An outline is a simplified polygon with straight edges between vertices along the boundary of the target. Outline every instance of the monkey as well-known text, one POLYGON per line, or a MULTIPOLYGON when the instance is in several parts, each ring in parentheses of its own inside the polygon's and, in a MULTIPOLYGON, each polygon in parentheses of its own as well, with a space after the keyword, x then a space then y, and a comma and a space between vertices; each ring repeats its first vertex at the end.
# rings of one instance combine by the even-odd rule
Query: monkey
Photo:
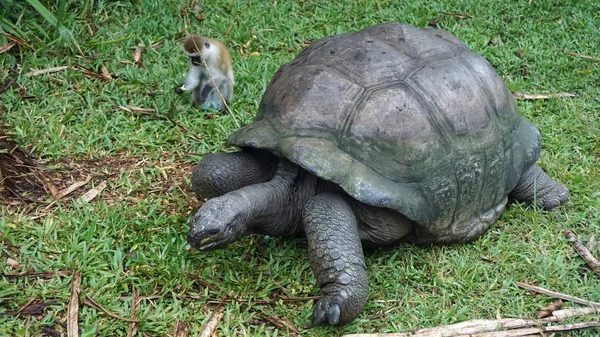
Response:
POLYGON ((190 63, 189 70, 185 79, 182 84, 174 88, 175 94, 180 94, 185 91, 192 91, 192 97, 194 102, 202 107, 203 111, 213 107, 219 110, 225 110, 225 103, 221 97, 222 96, 228 104, 232 100, 233 96, 234 77, 232 65, 232 58, 226 46, 218 40, 204 37, 199 35, 193 35, 185 38, 183 42, 183 48, 184 52, 190 59, 190 63), (221 95, 216 91, 219 90, 221 95))

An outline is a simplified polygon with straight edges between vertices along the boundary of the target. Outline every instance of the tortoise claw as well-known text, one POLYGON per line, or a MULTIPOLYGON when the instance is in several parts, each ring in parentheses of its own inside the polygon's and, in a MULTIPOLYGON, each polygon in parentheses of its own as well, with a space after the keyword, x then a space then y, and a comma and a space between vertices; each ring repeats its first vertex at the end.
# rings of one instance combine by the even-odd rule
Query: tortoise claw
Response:
POLYGON ((311 328, 319 325, 337 325, 339 322, 341 312, 341 308, 340 310, 342 300, 340 297, 322 296, 318 301, 314 308, 312 315, 311 324, 311 328))

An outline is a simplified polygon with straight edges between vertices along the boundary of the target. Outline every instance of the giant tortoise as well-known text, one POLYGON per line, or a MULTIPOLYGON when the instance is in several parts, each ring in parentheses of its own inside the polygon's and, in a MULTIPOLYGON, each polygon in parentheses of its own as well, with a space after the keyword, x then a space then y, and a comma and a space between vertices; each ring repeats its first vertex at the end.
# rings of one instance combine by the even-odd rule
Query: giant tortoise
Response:
POLYGON ((322 295, 313 309, 312 324, 345 324, 357 317, 368 299, 368 283, 362 245, 384 246, 406 241, 421 244, 447 244, 471 241, 483 235, 504 210, 509 198, 528 203, 547 211, 568 202, 568 189, 547 175, 536 163, 540 154, 540 135, 536 127, 518 113, 515 100, 493 68, 484 58, 472 52, 452 34, 434 29, 419 29, 399 22, 373 26, 357 32, 326 37, 314 43, 278 70, 266 89, 254 122, 238 130, 227 141, 241 151, 208 155, 192 171, 192 186, 198 197, 210 199, 190 218, 189 244, 202 251, 222 248, 243 236, 254 233, 276 236, 303 234, 307 237, 309 259, 322 295))

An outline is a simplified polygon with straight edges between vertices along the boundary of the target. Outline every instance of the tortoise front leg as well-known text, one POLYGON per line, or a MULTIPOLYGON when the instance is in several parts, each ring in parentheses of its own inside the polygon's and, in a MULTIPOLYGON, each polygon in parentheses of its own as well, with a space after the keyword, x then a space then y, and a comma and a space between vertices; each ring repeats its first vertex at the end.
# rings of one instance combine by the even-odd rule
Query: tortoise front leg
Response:
POLYGON ((312 326, 322 324, 339 325, 348 323, 357 317, 365 305, 368 295, 368 282, 365 262, 357 225, 357 221, 349 203, 340 194, 331 192, 324 192, 310 199, 303 211, 303 218, 304 228, 308 243, 309 257, 313 272, 321 289, 321 297, 315 306, 312 316, 312 326))
POLYGON ((255 184, 266 182, 272 179, 277 169, 278 161, 276 157, 269 153, 261 151, 246 151, 242 152, 209 154, 193 168, 191 180, 193 190, 199 198, 204 198, 208 199, 220 196, 243 187, 255 184))

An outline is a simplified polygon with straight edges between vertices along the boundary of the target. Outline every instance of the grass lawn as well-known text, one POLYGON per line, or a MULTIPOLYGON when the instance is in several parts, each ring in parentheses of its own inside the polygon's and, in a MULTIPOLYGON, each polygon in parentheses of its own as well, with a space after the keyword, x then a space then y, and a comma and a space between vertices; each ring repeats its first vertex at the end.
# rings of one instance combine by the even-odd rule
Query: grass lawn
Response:
MULTIPOLYGON (((192 337, 198 335, 221 303, 224 312, 218 327, 218 336, 287 336, 295 326, 303 336, 332 336, 362 332, 394 332, 484 318, 535 317, 537 309, 551 303, 553 299, 516 288, 514 282, 520 281, 594 301, 600 301, 600 279, 588 268, 563 235, 566 228, 573 230, 585 243, 593 235, 600 239, 600 5, 592 0, 539 1, 450 0, 444 1, 177 1, 173 0, 103 1, 56 1, 65 6, 48 7, 64 28, 56 30, 45 18, 19 0, 2 0, 2 29, 22 41, 0 54, 1 83, 16 82, 0 95, 0 116, 10 137, 47 165, 58 190, 90 176, 90 182, 56 203, 51 197, 28 196, 35 202, 21 202, 13 197, 0 200, 0 336, 65 336, 73 270, 82 274, 79 324, 83 336, 125 336, 131 323, 107 313, 130 318, 134 293, 140 295, 138 336, 164 336, 173 334, 176 319, 186 324, 192 337), (571 189, 571 203, 555 212, 545 213, 513 203, 487 234, 474 243, 448 247, 421 248, 409 245, 371 251, 367 256, 371 293, 362 316, 346 327, 305 329, 314 305, 310 297, 318 294, 303 239, 243 238, 225 250, 208 253, 192 251, 186 242, 187 218, 201 204, 188 189, 190 169, 206 153, 226 150, 223 143, 239 124, 251 123, 267 83, 281 64, 293 59, 310 42, 331 34, 353 31, 381 22, 402 21, 424 28, 437 19, 437 26, 451 32, 492 63, 511 90, 537 94, 574 93, 577 97, 518 101, 520 112, 540 128, 543 144, 540 166, 571 189), (176 96, 172 89, 184 78, 188 63, 176 40, 188 33, 199 33, 222 40, 232 53, 236 78, 235 97, 231 106, 236 118, 205 113, 190 105, 190 95, 176 96), (78 201, 81 194, 106 181, 107 187, 89 202, 78 201), (68 69, 27 77, 31 71, 68 65, 68 69), (141 63, 136 64, 132 55, 135 48, 143 49, 141 63), (81 51, 67 43, 70 30, 81 51), (104 68, 110 75, 97 75, 104 68)), ((597 336, 599 332, 588 330, 571 336, 597 336)), ((7 46, 12 40, 0 34, 0 46, 7 46)), ((591 251, 600 256, 597 244, 591 251)), ((565 307, 579 306, 566 301, 565 307)))

